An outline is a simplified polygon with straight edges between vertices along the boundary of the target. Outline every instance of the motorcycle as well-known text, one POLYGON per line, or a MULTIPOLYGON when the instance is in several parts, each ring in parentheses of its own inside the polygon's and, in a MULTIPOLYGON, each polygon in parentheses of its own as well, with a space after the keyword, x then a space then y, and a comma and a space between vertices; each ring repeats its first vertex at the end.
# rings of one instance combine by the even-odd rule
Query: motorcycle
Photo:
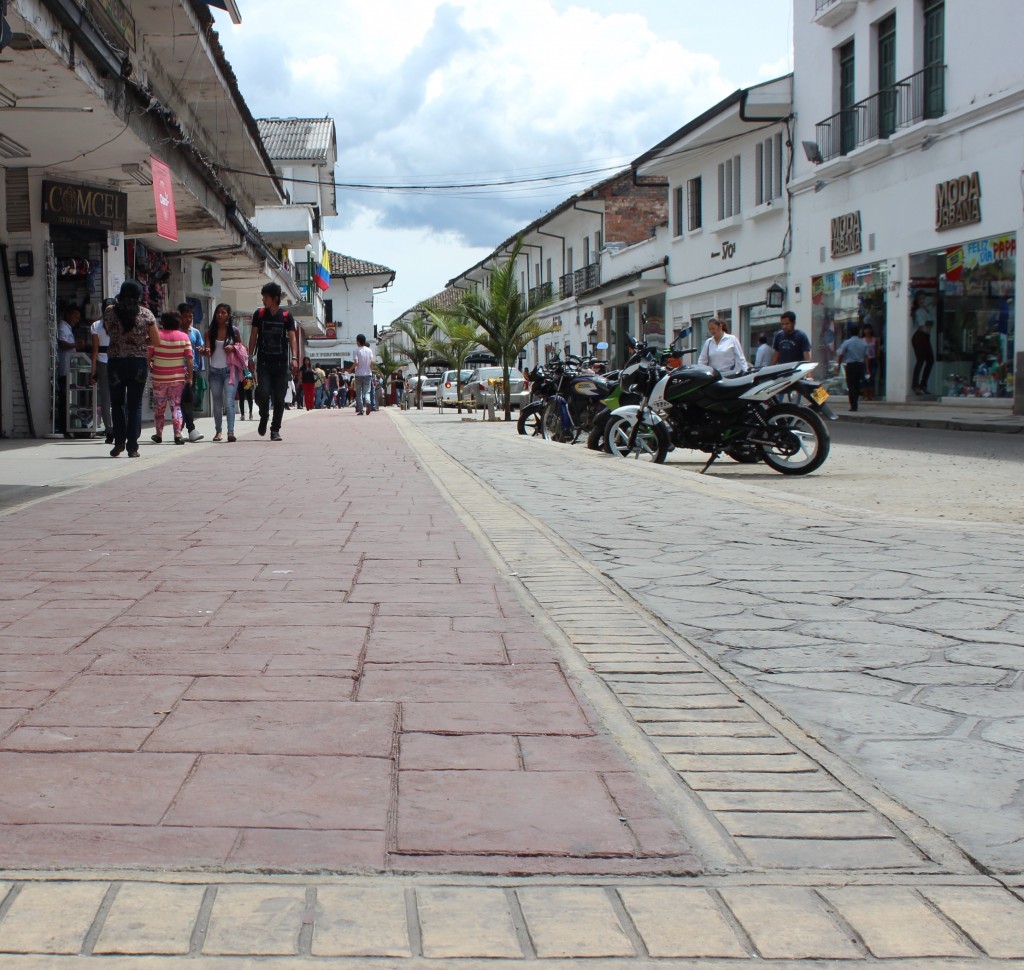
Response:
POLYGON ((612 413, 620 407, 630 404, 640 404, 644 395, 644 381, 639 379, 641 370, 649 367, 649 362, 654 360, 653 353, 646 343, 630 338, 631 354, 622 369, 609 377, 617 377, 617 383, 608 397, 602 400, 603 407, 595 414, 587 441, 587 447, 591 450, 608 450, 605 446, 605 432, 612 413))
POLYGON ((517 423, 518 434, 526 436, 543 436, 543 415, 547 402, 557 391, 557 378, 552 375, 552 370, 558 371, 562 365, 558 356, 551 358, 547 369, 539 363, 529 375, 531 394, 531 402, 521 409, 517 423))
POLYGON ((555 393, 548 399, 542 415, 542 434, 546 440, 567 443, 575 443, 581 435, 590 431, 595 416, 603 407, 602 401, 611 394, 614 385, 607 379, 614 375, 599 376, 588 370, 593 361, 571 356, 562 363, 557 378, 555 393))
POLYGON ((712 367, 693 365, 678 367, 656 380, 648 373, 645 379, 650 388, 641 404, 621 407, 614 411, 605 432, 605 443, 611 454, 663 462, 672 446, 710 453, 702 473, 724 453, 740 462, 761 461, 782 474, 809 474, 821 466, 828 456, 831 441, 823 419, 836 420, 827 403, 828 391, 807 377, 817 365, 803 362, 796 364, 777 364, 725 379, 712 367), (777 396, 795 389, 809 404, 778 403, 777 396))

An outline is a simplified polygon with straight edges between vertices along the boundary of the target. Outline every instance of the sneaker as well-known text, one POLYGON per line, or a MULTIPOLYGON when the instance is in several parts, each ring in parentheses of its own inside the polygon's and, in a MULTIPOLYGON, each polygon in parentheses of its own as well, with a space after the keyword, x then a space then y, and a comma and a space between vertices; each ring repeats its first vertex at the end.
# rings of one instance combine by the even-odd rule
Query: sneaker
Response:
POLYGON ((268 416, 261 416, 259 422, 258 428, 258 432, 260 436, 265 436, 267 429, 269 418, 268 416))
POLYGON ((183 436, 175 436, 174 441, 175 445, 184 445, 185 441, 183 436))
POLYGON ((223 440, 222 433, 219 431, 215 433, 215 434, 212 440, 215 442, 220 442, 223 440))
POLYGON ((279 432, 273 431, 271 433, 271 441, 281 441, 283 440, 279 432))
POLYGON ((151 435, 151 440, 155 443, 159 444, 162 443, 162 435, 158 434, 151 435))
POLYGON ((113 432, 105 432, 105 443, 108 445, 112 445, 114 442, 114 436, 113 432))
POLYGON ((197 429, 194 429, 189 432, 188 437, 189 442, 197 442, 204 439, 204 435, 200 434, 197 429))
POLYGON ((227 442, 231 443, 237 441, 235 434, 230 431, 227 436, 227 442))
POLYGON ((110 457, 115 458, 120 456, 124 450, 123 448, 115 447, 110 452, 110 457))
POLYGON ((128 451, 128 458, 136 458, 140 457, 140 452, 137 450, 133 451, 128 451))

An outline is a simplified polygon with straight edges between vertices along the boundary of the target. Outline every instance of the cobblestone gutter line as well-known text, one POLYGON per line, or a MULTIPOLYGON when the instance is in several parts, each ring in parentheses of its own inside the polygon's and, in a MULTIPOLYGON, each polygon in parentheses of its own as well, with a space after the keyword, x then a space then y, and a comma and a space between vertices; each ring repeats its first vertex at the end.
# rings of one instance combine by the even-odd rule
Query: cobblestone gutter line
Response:
POLYGON ((609 885, 548 884, 449 885, 392 879, 260 883, 256 882, 34 881, 1 883, 0 967, 164 966, 159 957, 176 957, 193 967, 327 964, 346 967, 424 964, 443 967, 455 961, 517 961, 516 966, 558 967, 566 960, 587 960, 587 966, 718 966, 718 961, 793 961, 798 967, 823 961, 898 962, 900 966, 979 966, 1024 960, 1024 900, 991 885, 956 885, 935 877, 919 877, 913 884, 855 885, 767 885, 725 880, 674 886, 643 879, 609 885), (257 957, 259 963, 229 959, 257 957))
POLYGON ((580 687, 652 785, 691 836, 695 850, 711 868, 839 869, 976 872, 955 844, 876 788, 650 613, 588 563, 543 524, 504 499, 406 421, 402 430, 427 469, 485 548, 491 547, 503 572, 527 594, 527 600, 553 642, 563 644, 562 658, 580 687), (651 763, 650 752, 673 772, 672 784, 651 763), (636 727, 650 740, 647 753, 636 740, 636 727), (630 717, 615 717, 620 706, 630 717))

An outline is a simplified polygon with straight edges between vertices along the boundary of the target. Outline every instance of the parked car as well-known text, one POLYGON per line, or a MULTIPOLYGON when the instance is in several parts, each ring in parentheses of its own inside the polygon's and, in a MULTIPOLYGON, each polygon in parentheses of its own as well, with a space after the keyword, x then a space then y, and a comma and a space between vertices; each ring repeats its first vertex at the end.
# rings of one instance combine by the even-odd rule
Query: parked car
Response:
MULTIPOLYGON (((436 401, 436 397, 439 379, 438 375, 422 375, 419 379, 421 386, 421 400, 423 405, 433 405, 436 401)), ((406 379, 405 395, 411 407, 417 404, 417 377, 413 375, 406 379)))
POLYGON ((473 372, 471 369, 463 369, 459 378, 460 371, 448 370, 441 375, 437 387, 437 395, 436 399, 439 407, 456 406, 457 402, 457 392, 460 382, 465 396, 466 390, 466 384, 473 372))
MULTIPOLYGON (((463 399, 470 401, 477 407, 485 407, 493 395, 496 410, 504 407, 504 394, 500 383, 492 386, 488 381, 502 378, 502 367, 495 366, 475 369, 470 375, 463 388, 463 399)), ((510 401, 512 408, 520 408, 529 402, 530 396, 526 381, 521 371, 516 368, 510 368, 509 375, 511 388, 510 401)))

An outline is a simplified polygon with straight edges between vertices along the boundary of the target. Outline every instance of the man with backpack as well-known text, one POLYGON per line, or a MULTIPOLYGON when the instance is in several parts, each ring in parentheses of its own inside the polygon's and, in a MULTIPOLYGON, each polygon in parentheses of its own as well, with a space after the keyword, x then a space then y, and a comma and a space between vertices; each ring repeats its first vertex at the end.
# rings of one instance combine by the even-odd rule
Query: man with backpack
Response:
POLYGON ((254 314, 248 349, 250 361, 256 356, 255 370, 257 382, 255 397, 260 416, 258 431, 261 436, 265 435, 270 418, 271 441, 282 441, 280 432, 285 406, 285 396, 290 376, 291 363, 298 358, 297 328, 291 313, 280 308, 282 290, 278 284, 271 282, 264 285, 261 291, 264 306, 254 314), (272 419, 269 413, 272 401, 272 419))

